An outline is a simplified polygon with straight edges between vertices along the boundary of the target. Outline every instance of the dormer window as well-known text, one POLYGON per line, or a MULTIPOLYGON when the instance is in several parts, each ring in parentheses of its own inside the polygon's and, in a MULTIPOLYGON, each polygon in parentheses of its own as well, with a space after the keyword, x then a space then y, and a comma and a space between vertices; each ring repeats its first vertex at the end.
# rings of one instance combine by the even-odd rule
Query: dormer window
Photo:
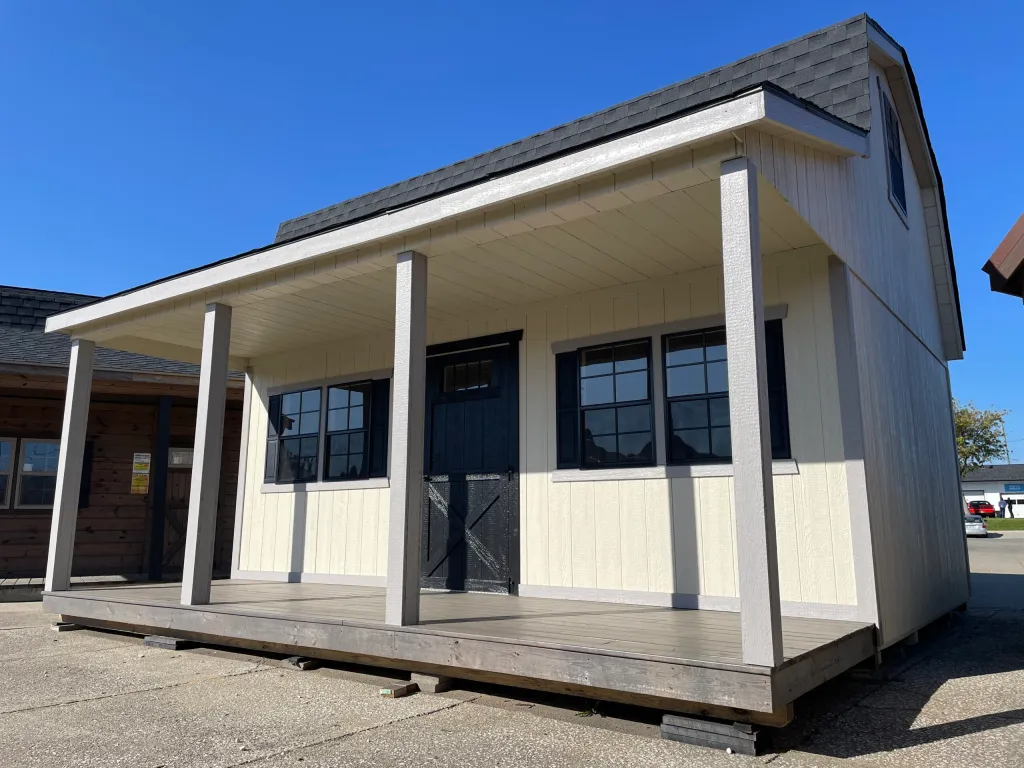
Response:
POLYGON ((893 202, 904 215, 907 211, 906 193, 901 148, 899 122, 897 114, 885 91, 880 91, 881 95, 890 195, 893 202))

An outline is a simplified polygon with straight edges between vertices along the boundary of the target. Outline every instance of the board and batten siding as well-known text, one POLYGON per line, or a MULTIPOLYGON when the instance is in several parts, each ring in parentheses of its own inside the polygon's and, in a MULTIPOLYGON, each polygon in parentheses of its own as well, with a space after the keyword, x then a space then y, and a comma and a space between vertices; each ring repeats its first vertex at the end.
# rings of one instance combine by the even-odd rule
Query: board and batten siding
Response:
POLYGON ((864 428, 865 476, 871 519, 871 537, 878 599, 881 646, 888 646, 967 601, 969 594, 968 568, 962 519, 962 500, 951 418, 948 373, 945 363, 933 355, 860 280, 851 279, 850 306, 854 330, 864 428))
MULTIPOLYGON (((655 280, 627 284, 489 314, 471 321, 431 322, 428 343, 438 343, 522 329, 520 353, 521 584, 534 586, 737 597, 736 539, 731 477, 551 482, 555 463, 555 379, 552 343, 722 313, 724 297, 720 267, 711 267, 655 280)), ((782 599, 787 601, 854 606, 856 599, 826 258, 820 249, 805 249, 765 259, 765 304, 788 306, 784 329, 793 454, 799 473, 774 477, 782 599)), ((364 576, 384 575, 388 489, 289 493, 261 493, 265 449, 267 388, 391 367, 391 337, 378 337, 253 360, 254 397, 250 425, 240 565, 242 571, 364 576)))
POLYGON ((390 335, 346 340, 330 346, 306 348, 253 361, 252 385, 254 389, 247 439, 244 506, 238 567, 243 571, 283 574, 309 574, 381 577, 385 574, 389 492, 387 488, 334 491, 303 491, 287 493, 262 493, 266 452, 268 389, 292 383, 319 381, 390 368, 393 363, 393 340, 390 335))
POLYGON ((902 129, 900 133, 908 211, 902 217, 890 199, 881 92, 895 104, 884 70, 873 63, 870 69, 872 112, 869 158, 838 158, 749 129, 744 133, 746 154, 851 270, 851 320, 856 340, 865 454, 864 468, 882 643, 887 646, 966 601, 968 586, 946 360, 960 357, 960 338, 953 309, 941 307, 952 300, 951 277, 934 187, 922 186, 902 129), (906 546, 908 533, 914 538, 914 546, 906 546))

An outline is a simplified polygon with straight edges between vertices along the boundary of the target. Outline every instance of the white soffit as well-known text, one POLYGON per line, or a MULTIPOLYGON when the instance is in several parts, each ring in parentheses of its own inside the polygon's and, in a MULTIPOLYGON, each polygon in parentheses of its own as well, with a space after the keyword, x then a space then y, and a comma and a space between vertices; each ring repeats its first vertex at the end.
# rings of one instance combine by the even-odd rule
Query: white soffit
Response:
POLYGON ((729 100, 637 132, 461 190, 335 230, 277 246, 159 282, 48 318, 45 331, 72 333, 91 324, 102 323, 110 336, 111 328, 143 311, 186 301, 194 305, 206 303, 210 291, 229 291, 233 283, 256 278, 344 251, 353 251, 338 256, 337 268, 367 260, 352 250, 386 239, 399 238, 418 229, 469 214, 622 167, 639 160, 649 159, 718 136, 726 137, 744 127, 759 127, 775 134, 789 135, 842 156, 868 155, 867 137, 857 129, 837 122, 770 90, 759 88, 729 100))

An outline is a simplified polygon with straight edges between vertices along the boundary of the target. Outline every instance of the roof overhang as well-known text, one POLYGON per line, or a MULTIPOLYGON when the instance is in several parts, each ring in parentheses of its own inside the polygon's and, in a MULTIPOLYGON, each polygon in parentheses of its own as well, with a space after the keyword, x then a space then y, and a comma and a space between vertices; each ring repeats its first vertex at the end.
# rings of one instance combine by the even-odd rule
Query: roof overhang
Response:
POLYGON ((732 136, 740 129, 751 128, 793 139, 839 157, 868 156, 869 145, 867 133, 768 83, 661 123, 618 138, 590 145, 568 154, 434 198, 321 233, 252 251, 197 269, 150 283, 48 318, 45 329, 90 339, 90 331, 110 328, 143 312, 160 308, 202 305, 212 301, 226 301, 243 286, 256 286, 287 269, 303 269, 330 256, 332 270, 357 274, 391 263, 393 254, 411 247, 417 231, 494 209, 498 206, 554 190, 642 162, 655 160, 691 146, 732 136))
POLYGON ((1022 214, 982 268, 990 277, 991 290, 1024 299, 1024 214, 1022 214))

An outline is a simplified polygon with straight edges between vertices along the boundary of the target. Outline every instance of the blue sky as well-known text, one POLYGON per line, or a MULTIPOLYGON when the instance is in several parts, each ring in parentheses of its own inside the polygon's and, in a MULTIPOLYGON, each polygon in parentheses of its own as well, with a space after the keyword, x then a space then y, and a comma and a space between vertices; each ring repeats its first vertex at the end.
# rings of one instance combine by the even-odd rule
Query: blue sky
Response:
POLYGON ((676 81, 866 10, 909 50, 946 189, 968 346, 967 360, 951 365, 954 395, 1013 411, 1007 422, 1016 460, 1024 461, 1024 303, 989 292, 981 265, 1024 209, 1024 155, 1016 149, 1024 119, 1019 33, 1024 11, 1020 3, 870 2, 708 3, 589 2, 441 3, 180 2, 0 2, 0 283, 106 294, 269 243, 279 221, 474 154, 676 81))

